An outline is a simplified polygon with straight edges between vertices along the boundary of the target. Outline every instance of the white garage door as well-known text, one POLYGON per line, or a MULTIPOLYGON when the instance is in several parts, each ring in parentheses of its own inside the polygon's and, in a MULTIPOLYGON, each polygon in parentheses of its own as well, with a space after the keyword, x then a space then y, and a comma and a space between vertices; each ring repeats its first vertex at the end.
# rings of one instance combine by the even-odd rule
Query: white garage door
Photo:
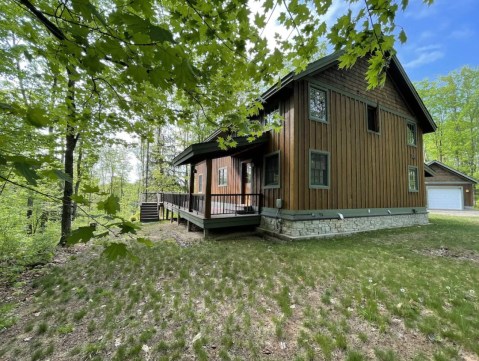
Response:
POLYGON ((442 209, 463 210, 462 188, 458 187, 427 187, 428 209, 442 209))

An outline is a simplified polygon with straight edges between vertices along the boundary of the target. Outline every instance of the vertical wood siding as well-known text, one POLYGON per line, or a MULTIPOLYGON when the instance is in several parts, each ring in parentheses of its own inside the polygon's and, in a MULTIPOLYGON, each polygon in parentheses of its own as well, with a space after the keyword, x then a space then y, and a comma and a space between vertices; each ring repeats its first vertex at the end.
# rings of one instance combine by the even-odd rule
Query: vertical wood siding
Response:
MULTIPOLYGON (((329 120, 327 124, 309 120, 307 109, 308 91, 308 81, 299 81, 295 88, 295 96, 300 107, 297 112, 298 132, 298 171, 300 188, 296 194, 297 200, 290 199, 291 210, 316 209, 338 209, 408 207, 425 207, 422 132, 418 126, 417 147, 408 146, 406 142, 407 122, 413 120, 412 116, 404 116, 390 110, 392 102, 387 110, 380 107, 386 99, 398 100, 394 97, 381 98, 382 92, 377 92, 362 101, 359 97, 347 95, 336 87, 328 90, 329 100, 329 120), (331 158, 330 189, 309 189, 309 154, 310 148, 329 152, 331 158), (379 102, 379 113, 380 133, 368 132, 366 115, 367 102, 374 103, 379 102), (408 166, 418 167, 419 192, 408 192, 408 166)), ((399 107, 400 113, 410 113, 404 104, 399 107)), ((322 84, 328 87, 327 82, 322 79, 322 84)))
MULTIPOLYGON (((250 158, 253 163, 253 193, 263 193, 264 207, 275 207, 275 199, 283 199, 283 209, 302 210, 410 207, 424 207, 426 203, 423 162, 423 140, 421 128, 417 125, 417 147, 408 146, 406 142, 407 121, 415 121, 412 113, 389 76, 384 87, 369 91, 363 76, 368 64, 362 59, 352 70, 339 70, 333 66, 310 79, 328 89, 328 124, 310 120, 308 112, 308 80, 295 81, 293 90, 281 100, 280 109, 284 124, 280 132, 272 132, 267 146, 256 151, 250 158), (309 189, 309 154, 310 148, 330 152, 330 189, 309 189), (280 150, 280 187, 275 189, 264 189, 262 185, 263 179, 263 158, 266 154, 280 150), (376 134, 367 130, 366 103, 379 104, 380 133, 376 134), (419 192, 408 192, 408 166, 418 167, 419 192)), ((241 193, 241 158, 225 157, 213 160, 212 193, 241 193), (228 187, 218 187, 218 170, 221 166, 228 169, 228 187)), ((195 192, 198 192, 198 174, 205 174, 205 162, 196 165, 195 192)))

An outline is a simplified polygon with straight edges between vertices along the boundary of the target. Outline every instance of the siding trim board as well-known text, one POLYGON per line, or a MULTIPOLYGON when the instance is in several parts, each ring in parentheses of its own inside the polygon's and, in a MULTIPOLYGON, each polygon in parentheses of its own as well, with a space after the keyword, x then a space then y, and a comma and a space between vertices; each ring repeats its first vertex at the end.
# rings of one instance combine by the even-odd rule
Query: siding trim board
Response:
POLYGON ((262 216, 273 218, 278 218, 290 220, 310 220, 333 219, 339 219, 341 214, 344 218, 367 217, 389 216, 394 215, 402 215, 424 213, 428 213, 426 207, 418 207, 382 208, 348 209, 333 209, 311 210, 287 210, 281 209, 278 214, 278 209, 274 208, 267 208, 263 207, 261 211, 262 216))

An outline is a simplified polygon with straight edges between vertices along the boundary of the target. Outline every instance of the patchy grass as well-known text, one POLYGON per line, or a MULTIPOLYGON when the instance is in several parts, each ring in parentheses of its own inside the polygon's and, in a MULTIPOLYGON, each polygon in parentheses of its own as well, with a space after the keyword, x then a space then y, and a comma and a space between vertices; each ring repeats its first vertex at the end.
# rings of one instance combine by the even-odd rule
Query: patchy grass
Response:
MULTIPOLYGON (((479 353, 479 262, 479 218, 431 216, 432 225, 367 233, 332 239, 288 243, 265 241, 255 237, 226 241, 203 241, 182 248, 174 241, 157 241, 152 249, 138 248, 139 263, 127 258, 111 263, 94 255, 95 249, 77 256, 33 283, 33 298, 13 309, 11 304, 0 306, 1 334, 0 359, 5 360, 101 360, 179 360, 184 359, 253 360, 458 360, 466 354, 474 361, 479 353)), ((152 232, 157 225, 149 225, 147 231, 152 232)))

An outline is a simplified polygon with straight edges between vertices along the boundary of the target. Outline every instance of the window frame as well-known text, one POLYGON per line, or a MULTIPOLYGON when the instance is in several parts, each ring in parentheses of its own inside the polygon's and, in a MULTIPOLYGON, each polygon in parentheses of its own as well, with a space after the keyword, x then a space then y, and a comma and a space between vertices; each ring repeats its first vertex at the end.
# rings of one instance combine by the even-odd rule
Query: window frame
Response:
POLYGON ((418 138, 417 136, 418 134, 417 129, 417 125, 415 122, 411 121, 407 121, 406 124, 406 142, 408 146, 417 147, 418 138), (413 125, 414 127, 414 143, 409 143, 409 136, 408 138, 409 132, 409 125, 413 125))
POLYGON ((263 119, 263 125, 266 126, 273 124, 272 122, 268 121, 268 117, 273 114, 277 112, 280 117, 282 116, 281 113, 281 103, 279 102, 273 106, 267 113, 265 112, 263 119))
POLYGON ((263 189, 279 189, 281 185, 281 154, 280 150, 278 150, 264 155, 263 160, 263 179, 262 183, 263 185, 263 189), (266 159, 269 157, 274 156, 278 154, 278 184, 271 184, 267 185, 266 182, 266 159))
POLYGON ((326 124, 330 123, 329 122, 329 93, 328 89, 322 86, 315 83, 309 82, 308 85, 308 116, 310 121, 314 121, 326 124), (325 119, 322 119, 318 117, 311 114, 311 91, 312 87, 313 89, 321 91, 325 93, 325 119))
POLYGON ((417 166, 415 166, 409 165, 408 168, 407 176, 408 182, 408 191, 411 193, 418 193, 419 191, 419 171, 417 166), (410 176, 410 171, 413 170, 414 170, 416 175, 416 189, 412 189, 411 187, 410 176))
POLYGON ((228 176, 227 167, 219 167, 218 170, 217 174, 218 178, 216 179, 218 179, 217 183, 218 187, 226 187, 228 184, 228 176), (220 183, 221 179, 220 172, 223 171, 224 171, 224 183, 220 183))
POLYGON ((377 105, 369 103, 365 103, 365 109, 366 127, 368 132, 374 134, 380 135, 381 133, 380 113, 380 109, 379 105, 377 105), (375 110, 375 117, 377 125, 378 130, 373 130, 369 128, 369 109, 372 108, 375 110))
POLYGON ((198 174, 198 193, 203 193, 203 174, 198 174), (201 182, 200 180, 201 178, 201 182))
POLYGON ((309 152, 309 162, 308 169, 309 175, 308 173, 309 181, 309 188, 312 189, 330 189, 331 181, 331 157, 330 152, 316 149, 311 149, 310 147, 309 152), (322 154, 327 156, 327 185, 316 185, 312 184, 312 155, 313 153, 322 154))

